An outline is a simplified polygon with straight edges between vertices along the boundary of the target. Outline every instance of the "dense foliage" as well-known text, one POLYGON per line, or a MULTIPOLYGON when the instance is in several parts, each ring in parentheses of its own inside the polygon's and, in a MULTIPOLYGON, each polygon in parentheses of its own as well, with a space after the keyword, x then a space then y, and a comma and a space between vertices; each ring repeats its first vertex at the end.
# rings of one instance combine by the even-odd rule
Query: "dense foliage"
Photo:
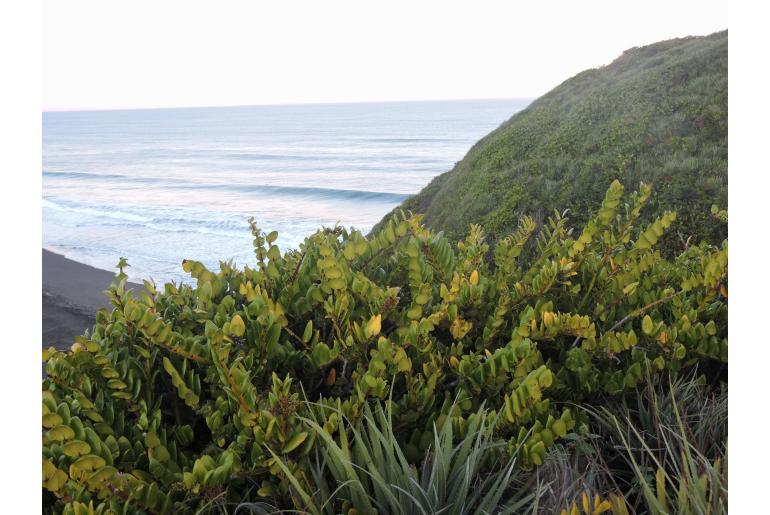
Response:
POLYGON ((727 235, 725 227, 706 216, 710 203, 727 204, 727 131, 728 37, 726 31, 707 36, 672 40, 629 50, 608 66, 579 73, 536 101, 478 142, 452 170, 439 176, 415 196, 405 201, 401 208, 425 214, 425 225, 459 239, 470 223, 480 224, 491 237, 503 236, 515 228, 521 215, 531 214, 539 224, 555 209, 570 208, 574 222, 584 224, 591 209, 600 201, 605 185, 616 179, 630 189, 641 181, 656 184, 656 192, 642 218, 645 222, 666 209, 679 212, 677 231, 671 235, 667 247, 681 249, 689 236, 718 245, 727 235))
MULTIPOLYGON (((617 180, 607 190, 600 208, 578 232, 570 229, 568 219, 556 212, 535 238, 535 220, 523 216, 516 230, 490 248, 479 225, 458 243, 421 225, 421 216, 401 212, 372 237, 338 227, 323 229, 307 238, 298 249, 280 253, 275 232, 264 234, 252 221, 256 266, 239 269, 225 262, 214 272, 195 260, 182 263, 195 284, 145 284, 146 292, 127 292, 123 268, 108 292, 114 309, 98 311, 93 331, 77 339, 70 352, 45 351, 47 378, 43 380, 43 499, 49 512, 188 513, 206 507, 226 511, 270 506, 321 513, 366 513, 376 503, 342 478, 355 482, 355 473, 344 470, 350 441, 376 484, 376 475, 417 464, 421 479, 437 466, 460 471, 436 449, 452 449, 452 441, 485 442, 493 436, 493 451, 473 454, 478 471, 472 483, 438 475, 436 481, 469 504, 457 513, 474 513, 489 495, 520 501, 526 497, 497 489, 499 474, 534 474, 554 449, 591 433, 595 424, 580 405, 598 406, 696 367, 712 387, 727 380, 727 245, 692 244, 672 259, 655 250, 665 232, 677 224, 676 212, 663 212, 649 224, 636 224, 653 190, 645 185, 629 196, 617 180), (532 258, 520 259, 523 247, 534 237, 532 258)), ((426 505, 436 506, 444 497, 430 487, 424 490, 437 496, 426 505)), ((726 212, 715 209, 713 217, 726 219, 726 212)), ((612 504, 597 498, 595 509, 612 504)))

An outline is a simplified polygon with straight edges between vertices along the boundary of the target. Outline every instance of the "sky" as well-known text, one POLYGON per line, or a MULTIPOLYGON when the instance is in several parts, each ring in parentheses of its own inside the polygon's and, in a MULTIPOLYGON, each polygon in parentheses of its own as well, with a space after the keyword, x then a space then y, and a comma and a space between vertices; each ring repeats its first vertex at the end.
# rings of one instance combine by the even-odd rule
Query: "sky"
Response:
POLYGON ((689 0, 526 2, 477 0, 461 2, 445 1, 263 1, 133 0, 127 3, 103 0, 43 0, 43 65, 42 106, 44 110, 112 109, 196 106, 495 98, 533 98, 543 94, 580 71, 609 63, 626 49, 676 37, 703 35, 727 28, 727 1, 689 0))

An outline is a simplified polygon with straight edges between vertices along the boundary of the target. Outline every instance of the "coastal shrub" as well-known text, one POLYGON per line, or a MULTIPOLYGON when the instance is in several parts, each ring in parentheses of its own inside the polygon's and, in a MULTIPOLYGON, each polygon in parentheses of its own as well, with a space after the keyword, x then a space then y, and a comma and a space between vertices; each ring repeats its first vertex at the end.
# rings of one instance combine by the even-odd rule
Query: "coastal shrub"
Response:
POLYGON ((697 368, 714 386, 727 379, 727 245, 691 244, 677 257, 664 256, 655 247, 677 220, 676 212, 661 212, 652 222, 637 226, 641 211, 653 191, 647 184, 628 196, 615 180, 583 228, 575 232, 564 215, 556 211, 538 233, 533 219, 522 216, 516 229, 491 248, 480 226, 471 226, 467 237, 457 243, 421 225, 421 216, 401 212, 371 237, 339 227, 319 229, 295 249, 281 253, 275 232, 265 233, 251 221, 256 263, 241 269, 226 261, 215 272, 193 259, 181 263, 192 283, 156 285, 146 281, 142 292, 128 291, 124 266, 107 292, 113 308, 98 311, 94 329, 77 338, 68 352, 44 350, 47 376, 42 382, 43 496, 47 511, 75 513, 193 513, 203 508, 227 512, 249 503, 304 510, 322 487, 351 493, 331 458, 328 449, 343 448, 383 422, 373 414, 388 412, 388 435, 404 451, 398 462, 416 467, 423 474, 436 463, 437 433, 463 442, 482 427, 493 427, 496 447, 524 474, 537 469, 555 444, 589 431, 593 420, 575 407, 634 395, 649 382, 697 368), (529 241, 534 250, 520 260, 529 241))

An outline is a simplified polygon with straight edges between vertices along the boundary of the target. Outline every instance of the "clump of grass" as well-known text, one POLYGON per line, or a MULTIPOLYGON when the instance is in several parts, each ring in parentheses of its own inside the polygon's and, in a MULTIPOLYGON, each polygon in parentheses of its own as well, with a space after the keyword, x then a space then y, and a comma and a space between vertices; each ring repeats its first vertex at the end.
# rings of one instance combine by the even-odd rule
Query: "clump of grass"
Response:
POLYGON ((533 471, 540 489, 539 498, 541 513, 557 513, 576 504, 581 509, 584 493, 590 499, 612 500, 612 514, 625 513, 704 513, 715 514, 727 512, 727 388, 707 384, 703 376, 694 374, 672 381, 648 381, 645 387, 622 399, 602 398, 580 408, 589 416, 583 432, 576 433, 551 450, 542 466, 533 471))
POLYGON ((494 422, 485 418, 483 407, 471 420, 463 436, 458 436, 450 420, 434 430, 434 439, 423 460, 416 465, 410 465, 395 433, 390 411, 377 404, 373 409, 366 405, 362 419, 357 425, 347 421, 335 439, 315 420, 306 420, 321 443, 310 458, 315 463, 311 470, 316 490, 311 493, 285 468, 286 473, 303 502, 308 513, 329 514, 342 512, 349 513, 427 514, 459 515, 495 513, 536 513, 540 490, 531 484, 524 484, 522 472, 516 465, 516 450, 510 458, 504 443, 494 438, 494 422))
POLYGON ((540 501, 541 513, 557 513, 581 497, 583 493, 618 492, 622 490, 617 483, 614 475, 601 454, 599 445, 591 439, 575 435, 571 442, 554 446, 542 466, 533 471, 540 489, 540 501))
POLYGON ((672 383, 668 386, 648 387, 638 396, 634 407, 610 402, 600 409, 586 408, 602 431, 602 456, 615 461, 617 469, 612 472, 614 479, 626 482, 626 497, 637 512, 693 514, 705 513, 714 514, 727 512, 728 477, 727 472, 727 394, 725 390, 715 391, 704 385, 702 380, 691 376, 672 383))

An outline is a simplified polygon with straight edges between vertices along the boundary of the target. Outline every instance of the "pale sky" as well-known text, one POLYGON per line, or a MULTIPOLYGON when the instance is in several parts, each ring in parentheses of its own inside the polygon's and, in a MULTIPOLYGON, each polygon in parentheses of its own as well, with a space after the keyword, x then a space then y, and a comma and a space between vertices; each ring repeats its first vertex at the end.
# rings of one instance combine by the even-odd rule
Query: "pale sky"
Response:
POLYGON ((664 0, 589 2, 564 1, 392 1, 259 1, 133 0, 125 2, 102 0, 43 0, 43 108, 49 110, 410 100, 538 97, 579 71, 609 63, 625 49, 675 37, 703 35, 727 28, 727 1, 664 0))

